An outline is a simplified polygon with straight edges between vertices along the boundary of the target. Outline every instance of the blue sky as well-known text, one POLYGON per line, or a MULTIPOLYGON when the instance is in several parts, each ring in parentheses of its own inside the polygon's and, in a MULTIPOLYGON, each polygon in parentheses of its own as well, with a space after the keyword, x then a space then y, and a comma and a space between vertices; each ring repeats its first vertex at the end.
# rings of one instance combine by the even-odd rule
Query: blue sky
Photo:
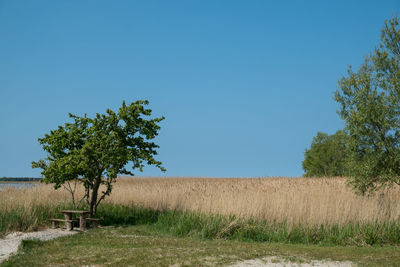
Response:
POLYGON ((167 169, 165 174, 152 167, 146 168, 141 175, 232 177, 301 176, 304 152, 318 131, 333 133, 344 126, 336 112, 338 106, 333 99, 333 93, 337 88, 337 81, 345 74, 348 65, 358 66, 379 42, 380 30, 385 20, 399 13, 400 2, 396 1, 206 1, 22 1, 0 0, 0 176, 40 176, 40 171, 31 169, 31 161, 46 157, 36 139, 67 121, 69 112, 79 115, 102 113, 108 108, 117 109, 124 100, 148 99, 155 116, 166 116, 156 142, 160 145, 158 160, 162 161, 167 169))

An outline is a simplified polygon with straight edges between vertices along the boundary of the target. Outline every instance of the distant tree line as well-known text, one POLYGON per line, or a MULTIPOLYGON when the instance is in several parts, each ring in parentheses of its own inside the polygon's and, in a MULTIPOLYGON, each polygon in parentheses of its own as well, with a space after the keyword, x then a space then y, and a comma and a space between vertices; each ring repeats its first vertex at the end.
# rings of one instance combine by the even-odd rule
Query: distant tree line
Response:
POLYGON ((1 179, 0 177, 0 181, 15 182, 34 182, 42 180, 42 178, 25 177, 2 177, 1 179))
POLYGON ((362 193, 370 192, 386 186, 400 185, 400 31, 398 16, 386 21, 381 32, 381 43, 365 59, 363 64, 355 72, 350 65, 346 75, 338 82, 339 88, 335 93, 334 99, 340 106, 338 112, 345 123, 345 128, 332 135, 319 133, 314 137, 310 148, 305 150, 305 158, 302 165, 306 176, 349 176, 349 184, 362 193))

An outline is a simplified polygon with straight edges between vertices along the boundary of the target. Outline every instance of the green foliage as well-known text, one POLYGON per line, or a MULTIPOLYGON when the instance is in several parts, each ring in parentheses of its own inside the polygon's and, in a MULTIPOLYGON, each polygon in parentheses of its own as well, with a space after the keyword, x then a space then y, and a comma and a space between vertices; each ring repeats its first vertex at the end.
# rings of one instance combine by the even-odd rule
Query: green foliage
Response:
POLYGON ((302 166, 305 172, 304 176, 311 177, 343 176, 347 174, 347 159, 348 155, 347 142, 347 137, 345 132, 341 130, 332 135, 329 135, 325 133, 319 132, 317 134, 313 139, 310 149, 306 149, 304 154, 305 158, 302 164, 302 166))
POLYGON ((349 67, 348 74, 339 81, 339 89, 335 93, 335 99, 341 106, 339 112, 340 116, 345 120, 346 130, 349 135, 349 146, 352 153, 350 158, 351 174, 350 184, 363 193, 388 185, 396 184, 400 185, 400 54, 400 33, 398 17, 386 21, 382 31, 380 45, 367 57, 356 73, 349 67))
POLYGON ((117 113, 109 109, 103 114, 98 114, 93 118, 81 117, 69 114, 74 122, 66 124, 38 139, 43 148, 47 153, 47 158, 32 163, 32 168, 41 168, 45 183, 53 183, 56 189, 67 184, 67 188, 74 198, 75 187, 72 188, 70 182, 77 183, 82 183, 85 189, 85 198, 92 214, 96 213, 98 205, 112 190, 112 185, 119 174, 134 175, 124 167, 132 161, 132 169, 142 170, 145 164, 154 165, 164 171, 160 161, 156 161, 153 156, 157 154, 156 150, 159 146, 152 142, 148 141, 156 137, 160 128, 158 124, 164 117, 152 119, 147 119, 143 116, 151 116, 151 110, 143 108, 149 101, 136 101, 127 106, 124 101, 117 113), (100 185, 105 185, 105 189, 99 196, 98 192, 100 185))
POLYGON ((5 209, 0 210, 0 237, 8 232, 19 231, 32 231, 49 224, 49 218, 56 218, 62 216, 60 212, 62 210, 69 209, 73 208, 71 204, 62 202, 55 204, 40 204, 32 203, 32 209, 28 211, 23 207, 16 207, 5 209))
POLYGON ((300 225, 290 226, 284 222, 272 222, 241 219, 234 216, 228 216, 177 211, 166 211, 159 214, 158 218, 156 223, 150 225, 150 227, 158 231, 168 233, 180 237, 193 237, 205 239, 222 239, 244 241, 269 242, 274 242, 298 244, 352 245, 362 246, 371 245, 394 245, 400 243, 400 223, 395 221, 391 222, 381 222, 351 223, 344 225, 314 225, 316 226, 300 225))
POLYGON ((148 224, 156 223, 161 212, 153 209, 141 207, 130 205, 121 205, 117 204, 103 203, 103 205, 99 207, 96 216, 102 219, 101 224, 105 226, 112 225, 129 225, 148 224))
MULTIPOLYGON (((244 241, 269 242, 274 242, 298 244, 352 245, 362 246, 371 245, 400 245, 400 221, 351 223, 343 225, 289 225, 284 222, 271 222, 245 219, 241 219, 235 216, 229 216, 214 214, 204 214, 196 212, 191 212, 168 210, 162 211, 130 205, 123 205, 104 203, 98 209, 96 216, 102 218, 101 225, 108 226, 146 225, 150 229, 180 237, 192 237, 204 239, 220 239, 244 241)), ((12 209, 0 215, 4 219, 0 221, 0 236, 10 231, 20 231, 33 230, 51 223, 47 219, 54 218, 60 215, 60 210, 72 208, 66 203, 60 203, 56 205, 45 206, 33 205, 34 212, 27 214, 20 209, 12 209)))

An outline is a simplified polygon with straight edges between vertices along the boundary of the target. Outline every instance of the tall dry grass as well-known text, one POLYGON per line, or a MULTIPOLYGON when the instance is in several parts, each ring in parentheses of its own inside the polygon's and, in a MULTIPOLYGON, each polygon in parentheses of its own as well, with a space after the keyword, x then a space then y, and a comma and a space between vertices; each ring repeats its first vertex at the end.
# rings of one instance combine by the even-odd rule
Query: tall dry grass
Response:
MULTIPOLYGON (((290 225, 322 225, 375 222, 388 222, 400 219, 400 188, 392 188, 369 197, 356 195, 347 185, 344 178, 264 178, 244 179, 212 178, 119 178, 111 194, 104 202, 127 205, 132 204, 160 210, 177 210, 228 215, 232 214, 247 219, 265 220, 271 222, 286 222, 290 225)), ((62 189, 55 191, 51 185, 41 185, 30 189, 18 190, 12 189, 0 190, 0 214, 17 207, 21 207, 29 214, 36 206, 55 206, 61 203, 68 203, 70 199, 69 193, 62 189)), ((81 196, 82 191, 78 191, 76 195, 81 196)))
POLYGON ((356 195, 347 185, 345 178, 268 178, 246 179, 232 179, 154 178, 150 179, 130 178, 123 178, 117 183, 111 196, 107 201, 114 203, 134 203, 148 207, 159 209, 171 209, 228 215, 233 214, 244 218, 280 222, 285 221, 289 224, 304 224, 308 225, 325 224, 344 224, 358 222, 369 222, 373 221, 384 222, 400 219, 400 188, 392 188, 369 197, 356 195))

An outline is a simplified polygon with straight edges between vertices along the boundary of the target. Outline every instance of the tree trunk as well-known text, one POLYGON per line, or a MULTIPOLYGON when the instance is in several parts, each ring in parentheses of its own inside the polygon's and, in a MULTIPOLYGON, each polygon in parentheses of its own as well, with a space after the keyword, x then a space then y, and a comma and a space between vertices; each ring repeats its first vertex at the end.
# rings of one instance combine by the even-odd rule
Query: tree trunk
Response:
POLYGON ((98 194, 98 190, 100 185, 101 180, 101 176, 96 178, 93 185, 91 198, 90 201, 90 209, 89 211, 91 216, 95 215, 96 211, 96 206, 98 194))

